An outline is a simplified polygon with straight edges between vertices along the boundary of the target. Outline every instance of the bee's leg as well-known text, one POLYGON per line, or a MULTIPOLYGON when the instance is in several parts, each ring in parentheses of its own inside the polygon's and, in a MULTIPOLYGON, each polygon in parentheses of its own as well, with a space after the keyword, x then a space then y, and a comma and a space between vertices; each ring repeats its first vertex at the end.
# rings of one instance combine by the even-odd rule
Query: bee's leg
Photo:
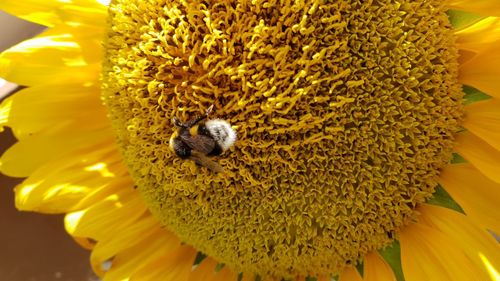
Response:
POLYGON ((215 162, 210 159, 204 155, 196 151, 192 151, 192 153, 189 158, 199 165, 207 168, 213 172, 217 173, 221 173, 225 171, 224 170, 222 166, 215 162))
POLYGON ((205 114, 199 116, 192 120, 191 120, 184 124, 185 126, 189 128, 193 126, 199 122, 207 118, 209 114, 213 111, 214 105, 212 104, 207 110, 205 113, 205 114))
POLYGON ((206 111, 205 116, 207 116, 213 111, 214 105, 212 105, 214 104, 210 105, 208 109, 206 111))
POLYGON ((174 125, 175 126, 179 128, 187 128, 189 127, 185 125, 187 124, 182 123, 177 117, 173 117, 172 122, 174 125))

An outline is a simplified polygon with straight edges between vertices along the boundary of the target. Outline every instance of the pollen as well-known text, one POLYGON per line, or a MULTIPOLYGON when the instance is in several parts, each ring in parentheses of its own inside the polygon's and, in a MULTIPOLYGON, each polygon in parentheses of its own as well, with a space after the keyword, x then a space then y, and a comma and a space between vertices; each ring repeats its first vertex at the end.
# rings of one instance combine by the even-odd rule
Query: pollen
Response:
POLYGON ((165 227, 175 233, 181 240, 238 272, 281 278, 335 275, 346 265, 358 263, 366 253, 386 246, 398 237, 399 229, 417 217, 415 207, 431 196, 436 186, 440 168, 450 161, 454 139, 463 112, 461 87, 457 80, 457 54, 451 28, 441 0, 368 1, 364 0, 310 1, 256 0, 249 1, 117 0, 111 3, 103 76, 103 99, 114 127, 122 154, 137 187, 151 211, 165 227), (215 173, 191 161, 178 158, 169 149, 169 140, 175 129, 171 121, 174 116, 185 121, 203 113, 213 103, 214 109, 210 117, 226 120, 236 129, 238 138, 234 146, 213 160, 224 166, 225 173, 215 173))

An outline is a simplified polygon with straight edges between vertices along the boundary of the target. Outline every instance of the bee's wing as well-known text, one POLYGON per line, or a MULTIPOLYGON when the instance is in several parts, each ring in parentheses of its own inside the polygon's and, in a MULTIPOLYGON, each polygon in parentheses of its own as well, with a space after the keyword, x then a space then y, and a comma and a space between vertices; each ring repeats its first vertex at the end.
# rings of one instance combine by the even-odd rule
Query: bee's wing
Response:
POLYGON ((209 169, 214 172, 219 173, 224 171, 224 169, 217 163, 208 158, 207 156, 197 151, 192 151, 190 158, 192 160, 199 165, 203 166, 209 169))
POLYGON ((212 152, 215 146, 215 141, 211 138, 207 136, 201 135, 194 135, 196 136, 180 134, 179 136, 183 142, 189 146, 192 150, 195 150, 205 154, 212 152))

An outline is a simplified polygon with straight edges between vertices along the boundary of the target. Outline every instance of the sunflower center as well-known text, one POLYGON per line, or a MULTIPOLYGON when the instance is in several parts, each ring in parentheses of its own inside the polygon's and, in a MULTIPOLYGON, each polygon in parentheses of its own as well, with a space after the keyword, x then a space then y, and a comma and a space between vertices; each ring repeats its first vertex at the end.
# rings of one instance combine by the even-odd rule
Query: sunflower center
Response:
POLYGON ((415 217, 414 208, 432 195, 439 171, 450 159, 454 133, 461 115, 461 90, 457 80, 457 54, 448 20, 440 1, 390 0, 289 1, 117 0, 111 6, 103 78, 103 96, 115 129, 124 158, 139 189, 153 214, 185 242, 239 272, 285 277, 334 274, 347 264, 355 263, 369 251, 383 248, 396 237, 399 229, 415 217), (226 120, 236 128, 238 139, 236 145, 214 160, 224 168, 225 173, 215 173, 188 160, 180 159, 169 150, 169 140, 175 129, 171 121, 173 117, 186 121, 200 115, 213 103, 215 110, 210 116, 226 120))

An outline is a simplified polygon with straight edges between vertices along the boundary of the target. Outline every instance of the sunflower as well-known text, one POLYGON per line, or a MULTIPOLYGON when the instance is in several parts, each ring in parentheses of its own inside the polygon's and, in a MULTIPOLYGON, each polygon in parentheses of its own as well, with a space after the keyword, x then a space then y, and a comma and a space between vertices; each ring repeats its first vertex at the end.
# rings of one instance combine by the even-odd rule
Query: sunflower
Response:
POLYGON ((0 126, 11 128, 18 140, 0 159, 0 170, 8 176, 27 178, 16 189, 16 205, 19 210, 66 214, 65 227, 80 245, 91 250, 91 266, 105 280, 500 280, 500 250, 491 233, 500 233, 500 192, 500 70, 500 4, 493 0, 311 1, 208 1, 114 0, 109 4, 91 0, 29 0, 25 1, 0 1, 1 8, 19 17, 48 27, 43 33, 8 50, 0 56, 0 75, 5 79, 27 87, 5 100, 0 107, 0 126), (178 157, 169 149, 169 138, 174 133, 173 116, 186 121, 214 105, 214 115, 231 123, 239 136, 235 146, 215 159, 225 170, 220 174, 178 157))

